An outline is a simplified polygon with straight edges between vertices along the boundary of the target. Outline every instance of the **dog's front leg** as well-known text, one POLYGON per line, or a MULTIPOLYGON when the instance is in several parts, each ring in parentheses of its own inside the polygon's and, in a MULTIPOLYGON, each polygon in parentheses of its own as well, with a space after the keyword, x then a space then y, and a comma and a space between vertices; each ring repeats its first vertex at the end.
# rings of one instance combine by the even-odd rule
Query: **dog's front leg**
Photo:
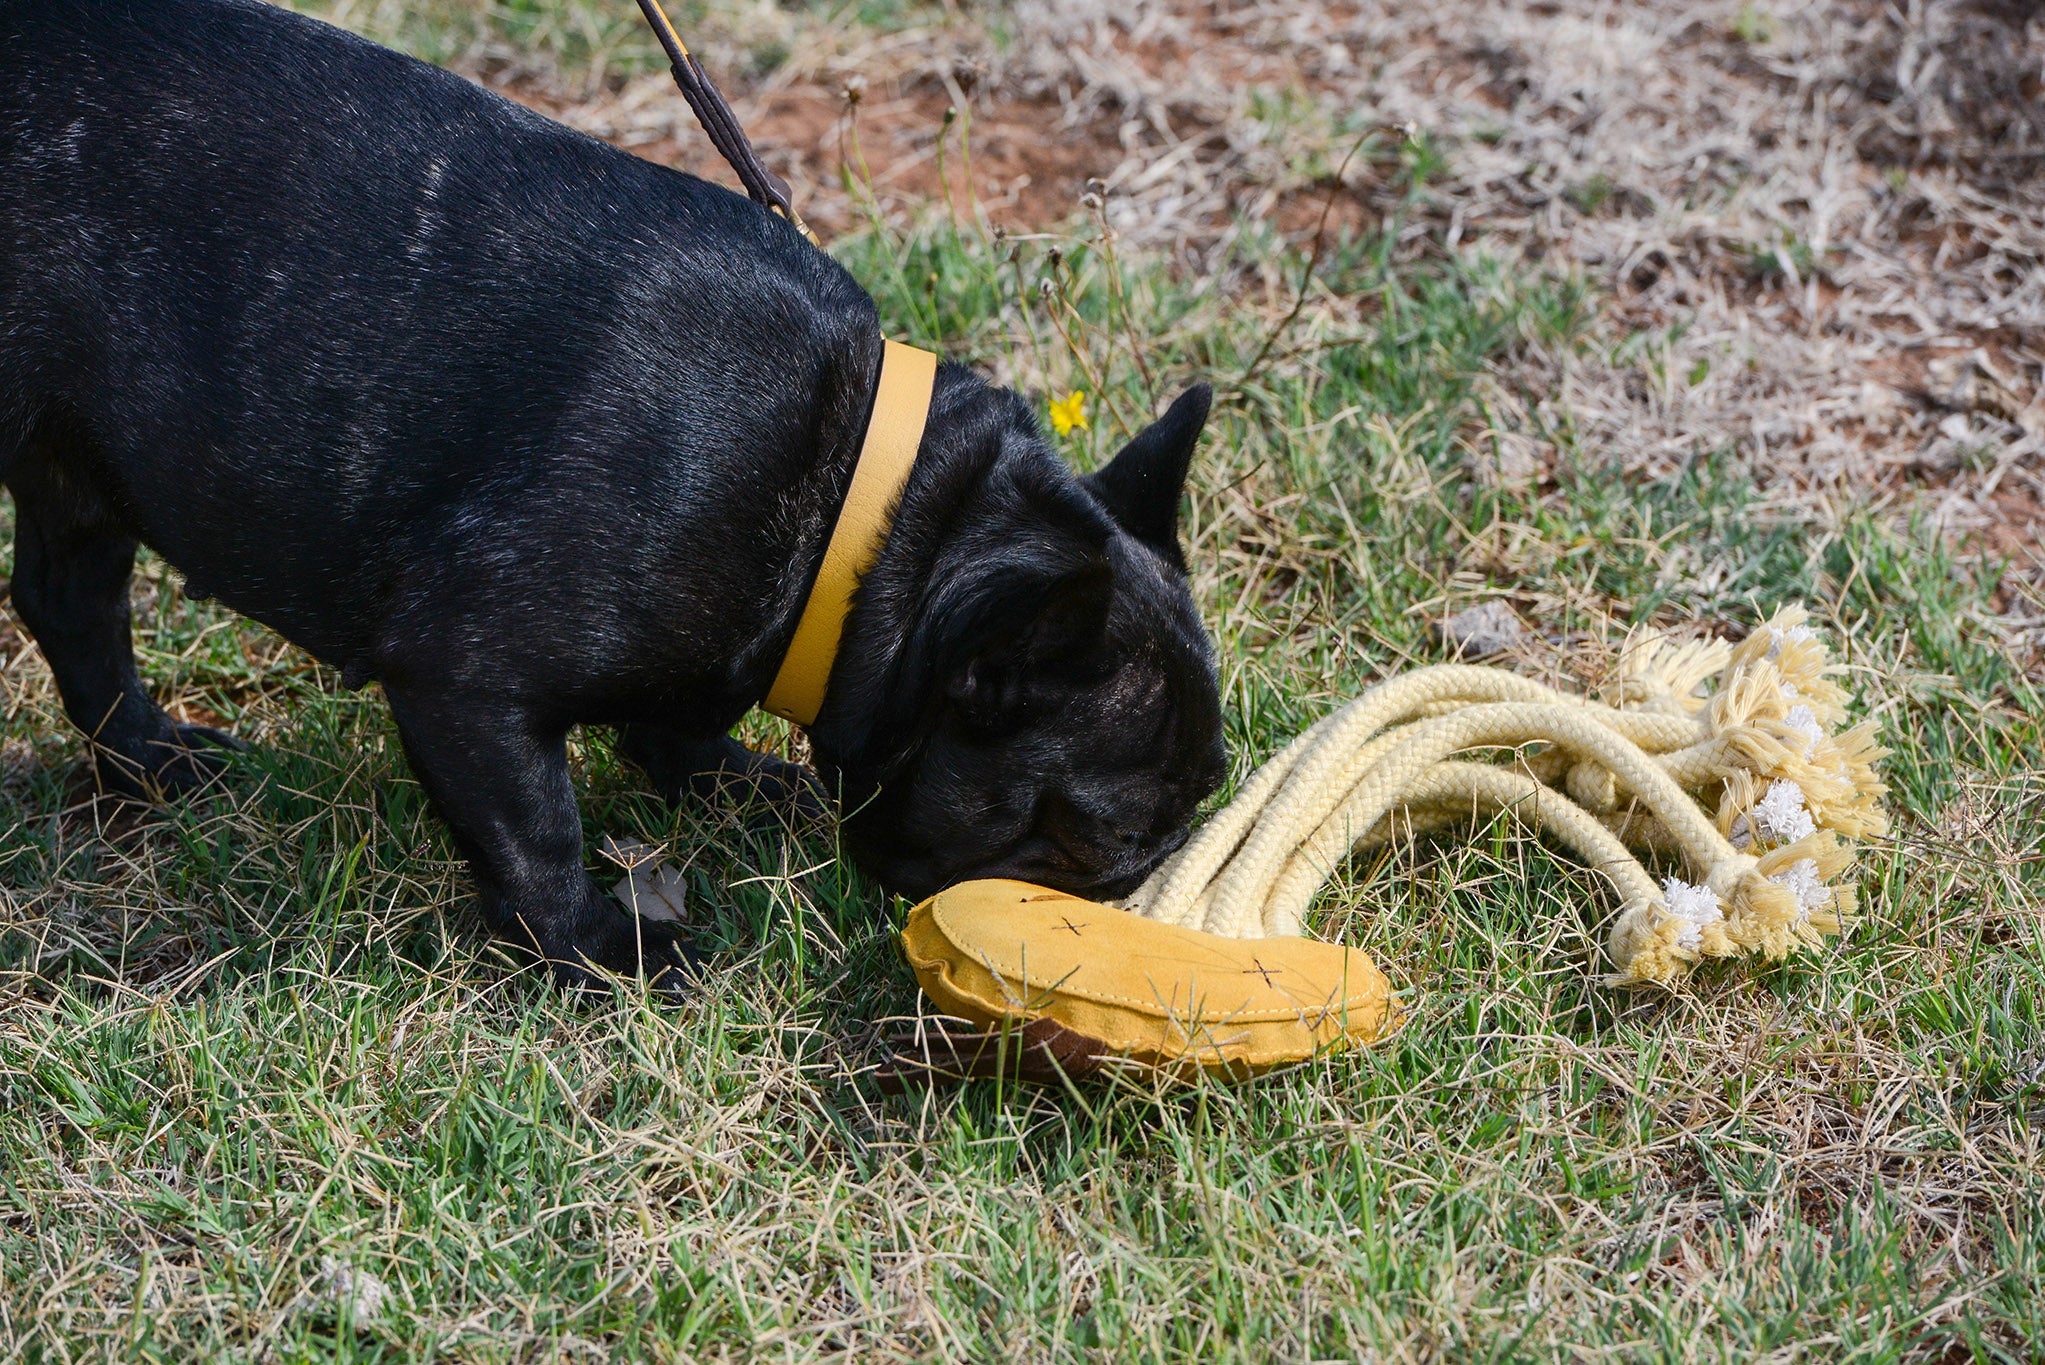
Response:
POLYGON ((453 833, 475 876, 486 921, 497 934, 539 955, 566 987, 594 984, 595 970, 644 975, 656 989, 683 991, 694 955, 669 926, 631 916, 595 883, 582 864, 582 831, 566 760, 564 729, 540 723, 530 712, 490 699, 398 687, 390 690, 390 701, 411 763, 453 833))
POLYGON ((812 818, 824 814, 825 789, 813 774, 797 764, 752 750, 727 734, 705 739, 659 724, 635 723, 620 730, 619 751, 647 774, 656 793, 673 804, 686 794, 702 800, 761 798, 771 804, 812 818))

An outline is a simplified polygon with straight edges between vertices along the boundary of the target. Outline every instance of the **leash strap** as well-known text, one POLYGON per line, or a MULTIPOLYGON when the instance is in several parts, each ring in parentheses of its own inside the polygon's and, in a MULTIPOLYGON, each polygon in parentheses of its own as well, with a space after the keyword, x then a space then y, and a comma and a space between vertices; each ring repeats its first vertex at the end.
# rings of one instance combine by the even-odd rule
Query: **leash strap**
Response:
POLYGON ((783 216, 815 245, 821 246, 820 240, 795 211, 788 183, 765 166, 739 124, 731 108, 699 62, 689 52, 657 0, 637 0, 640 8, 671 62, 671 74, 716 149, 731 166, 752 200, 783 216))
MULTIPOLYGON (((918 451, 934 389, 937 355, 905 344, 884 340, 882 367, 864 440, 820 567, 787 652, 762 707, 803 727, 812 724, 820 711, 858 583, 877 558, 918 451)), ((762 162, 731 109, 699 62, 689 52, 657 0, 636 0, 670 60, 673 77, 711 141, 755 202, 781 215, 821 249, 821 241, 795 211, 789 185, 762 162)))
POLYGON ((936 354, 890 340, 885 342, 882 368, 868 426, 848 490, 791 644, 762 708, 805 727, 813 723, 820 710, 857 585, 877 557, 916 456, 928 416, 937 364, 936 354))

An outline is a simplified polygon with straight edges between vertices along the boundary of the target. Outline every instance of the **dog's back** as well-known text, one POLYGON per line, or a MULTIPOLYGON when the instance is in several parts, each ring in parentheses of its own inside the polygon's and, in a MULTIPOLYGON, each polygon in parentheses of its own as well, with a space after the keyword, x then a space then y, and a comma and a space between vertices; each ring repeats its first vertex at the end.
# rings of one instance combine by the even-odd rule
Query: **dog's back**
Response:
MULTIPOLYGON (((863 385, 876 327, 870 301, 834 263, 735 194, 631 157, 531 114, 452 75, 256 0, 0 0, 0 478, 18 484, 36 459, 82 461, 132 530, 213 594, 339 663, 361 657, 394 574, 454 571, 437 536, 461 541, 476 573, 475 528, 489 524, 506 545, 587 541, 591 525, 615 528, 614 554, 660 578, 662 555, 729 522, 732 484, 768 502, 809 479, 822 402, 863 385)), ((573 566, 521 561, 515 573, 573 592, 573 566)), ((784 576, 769 547, 755 565, 752 596, 784 576)))

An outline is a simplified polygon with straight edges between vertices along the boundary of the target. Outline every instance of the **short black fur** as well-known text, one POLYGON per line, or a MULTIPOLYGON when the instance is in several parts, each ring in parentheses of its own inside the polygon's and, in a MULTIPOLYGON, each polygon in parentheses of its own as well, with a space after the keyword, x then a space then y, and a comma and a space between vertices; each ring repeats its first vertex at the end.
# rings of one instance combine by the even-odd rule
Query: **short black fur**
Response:
MULTIPOLYGON (((137 543, 153 546, 203 594, 267 624, 359 685, 382 684, 413 764, 475 873, 487 922, 578 982, 594 967, 678 981, 685 945, 620 911, 586 873, 564 742, 575 724, 618 726, 622 750, 676 800, 722 772, 793 792, 799 779, 726 736, 779 666, 851 473, 877 374, 881 339, 874 304, 838 265, 744 198, 573 133, 443 72, 256 0, 0 0, 0 474, 17 505, 12 593, 111 789, 159 797, 211 781, 227 736, 173 722, 142 690, 130 647, 126 588, 137 543)), ((1195 388, 1103 471, 1079 481, 1054 457, 1023 401, 947 364, 896 524, 862 589, 812 742, 823 778, 846 802, 849 846, 889 887, 915 895, 970 875, 1016 875, 1099 896, 1128 889, 1172 847, 1221 772, 1219 705, 1210 652, 1188 594, 1175 531, 1179 491, 1209 400, 1195 388)))

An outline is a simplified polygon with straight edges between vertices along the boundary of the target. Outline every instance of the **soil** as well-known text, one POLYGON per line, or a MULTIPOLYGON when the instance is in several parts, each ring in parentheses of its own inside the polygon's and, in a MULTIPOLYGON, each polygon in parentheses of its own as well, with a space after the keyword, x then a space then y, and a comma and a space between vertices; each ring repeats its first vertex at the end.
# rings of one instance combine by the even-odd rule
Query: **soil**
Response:
MULTIPOLYGON (((1828 522, 1843 502, 1932 517, 1962 549, 2006 558, 2019 596, 2045 588, 2045 6, 2003 0, 1701 0, 1471 0, 1458 6, 1203 0, 1018 0, 893 33, 821 31, 786 13, 768 37, 786 56, 759 75, 749 54, 762 38, 709 28, 698 50, 809 219, 828 237, 873 212, 901 219, 943 204, 1016 233, 1067 227, 1088 195, 1124 243, 1167 252, 1190 272, 1224 269, 1219 246, 1244 222, 1307 238, 1327 211, 1334 231, 1399 224, 1403 252, 1475 249, 1592 279, 1604 291, 1609 354, 1527 355, 1485 380, 1522 463, 1567 430, 1627 473, 1663 476, 1705 451, 1732 449, 1784 514, 1828 522), (846 169, 872 186, 870 202, 846 192, 846 169)), ((528 67, 482 60, 468 72, 538 109, 653 159, 731 182, 663 74, 575 89, 528 67)))

